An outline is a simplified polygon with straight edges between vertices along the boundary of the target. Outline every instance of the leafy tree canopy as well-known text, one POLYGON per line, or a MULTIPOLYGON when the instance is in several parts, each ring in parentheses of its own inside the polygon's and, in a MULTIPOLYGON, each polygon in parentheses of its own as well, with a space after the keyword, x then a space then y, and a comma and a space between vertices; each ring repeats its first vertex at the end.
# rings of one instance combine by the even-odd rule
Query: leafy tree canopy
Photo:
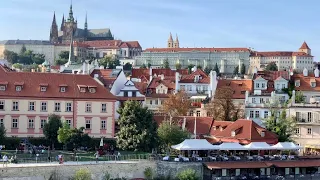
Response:
POLYGON ((127 63, 123 66, 123 70, 131 70, 132 68, 132 64, 130 64, 129 62, 127 63))
POLYGON ((99 60, 99 62, 100 66, 104 66, 104 68, 111 69, 115 69, 117 65, 118 67, 120 64, 120 62, 118 58, 110 56, 105 56, 105 57, 99 60))
POLYGON ((0 125, 0 145, 3 145, 6 137, 6 130, 4 126, 5 125, 0 125))
POLYGON ((239 74, 239 66, 236 66, 234 69, 233 74, 235 75, 239 74))
POLYGON ((213 70, 218 74, 220 74, 220 70, 217 63, 216 63, 213 70))
POLYGON ((245 71, 246 73, 246 68, 244 64, 241 64, 241 72, 240 73, 244 75, 245 73, 246 75, 245 71))
POLYGON ((43 133, 46 139, 52 144, 52 148, 54 148, 54 143, 58 142, 57 141, 58 133, 59 128, 62 127, 61 117, 58 115, 54 114, 50 114, 48 118, 48 122, 44 124, 43 133))
POLYGON ((266 67, 265 70, 270 71, 278 71, 278 68, 275 62, 273 62, 269 63, 266 67))
POLYGON ((182 68, 182 65, 179 63, 178 63, 175 65, 177 70, 182 68))
POLYGON ((169 63, 168 59, 165 59, 163 63, 163 68, 168 69, 170 69, 169 63))

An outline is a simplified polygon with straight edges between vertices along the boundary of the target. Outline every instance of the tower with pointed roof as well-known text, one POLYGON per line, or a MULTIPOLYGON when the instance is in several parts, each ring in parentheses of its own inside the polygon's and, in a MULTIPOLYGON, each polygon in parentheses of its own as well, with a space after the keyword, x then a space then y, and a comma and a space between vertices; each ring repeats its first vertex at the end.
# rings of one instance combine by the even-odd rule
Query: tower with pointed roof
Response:
POLYGON ((171 32, 170 31, 169 39, 168 37, 167 47, 169 48, 173 48, 173 40, 171 32))
POLYGON ((63 31, 63 41, 67 42, 68 41, 71 39, 71 36, 74 36, 77 29, 77 22, 74 17, 73 14, 72 4, 71 3, 69 11, 69 15, 67 19, 64 23, 63 28, 64 26, 63 31))
POLYGON ((64 13, 63 15, 61 24, 60 31, 64 31, 64 22, 65 24, 64 13))
POLYGON ((311 55, 311 50, 305 41, 304 41, 300 48, 299 47, 299 52, 303 52, 309 55, 311 55))
POLYGON ((54 14, 53 19, 50 31, 50 41, 54 43, 58 42, 58 27, 56 22, 55 11, 54 14))
POLYGON ((175 48, 179 48, 179 44, 178 35, 176 33, 176 39, 175 39, 173 47, 175 48))
POLYGON ((84 35, 85 41, 87 39, 88 33, 88 29, 87 16, 87 12, 86 14, 84 28, 84 35))

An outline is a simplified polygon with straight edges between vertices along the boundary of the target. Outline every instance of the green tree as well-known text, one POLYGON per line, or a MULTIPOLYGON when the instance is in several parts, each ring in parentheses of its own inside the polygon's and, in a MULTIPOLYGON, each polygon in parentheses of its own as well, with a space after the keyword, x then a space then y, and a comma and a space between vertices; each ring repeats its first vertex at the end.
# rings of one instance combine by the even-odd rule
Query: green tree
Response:
POLYGON ((216 63, 213 70, 218 74, 220 74, 220 71, 217 63, 216 63))
POLYGON ((61 117, 58 115, 54 114, 50 114, 48 118, 48 122, 44 124, 43 133, 45 137, 52 145, 52 149, 54 149, 54 143, 58 142, 57 141, 58 131, 60 127, 62 127, 61 117))
POLYGON ((118 58, 110 56, 105 56, 105 57, 99 60, 99 64, 100 66, 104 66, 104 68, 111 69, 115 69, 117 65, 118 67, 120 64, 120 62, 118 58))
POLYGON ((62 127, 59 127, 58 132, 58 142, 65 144, 67 143, 70 138, 71 134, 72 136, 72 131, 69 125, 70 124, 68 124, 65 122, 64 122, 62 127))
POLYGON ((12 64, 14 64, 18 62, 18 58, 19 58, 18 54, 12 51, 4 50, 4 54, 5 60, 6 58, 8 62, 12 64))
POLYGON ((188 69, 188 73, 191 74, 192 70, 192 68, 195 66, 193 64, 189 64, 187 68, 188 69))
POLYGON ((305 101, 305 99, 302 92, 300 91, 296 91, 295 98, 295 103, 304 103, 305 101))
POLYGON ((145 64, 141 64, 143 65, 139 68, 142 69, 146 69, 147 68, 145 64))
POLYGON ((0 125, 0 145, 3 145, 6 138, 6 130, 4 126, 5 125, 0 125))
POLYGON ((239 66, 236 66, 234 69, 233 74, 235 75, 239 74, 239 66))
POLYGON ((163 63, 163 68, 168 69, 170 69, 170 67, 168 59, 165 59, 163 63))
POLYGON ((268 64, 265 69, 267 71, 278 71, 278 68, 275 62, 272 62, 268 64))
POLYGON ((204 72, 208 75, 209 75, 212 69, 210 66, 206 66, 204 70, 204 72))
POLYGON ((27 50, 24 44, 23 43, 22 49, 21 47, 20 54, 18 55, 24 55, 27 50))
POLYGON ((13 68, 22 70, 23 67, 22 64, 16 63, 12 65, 13 67, 13 68))
POLYGON ((241 67, 241 74, 244 74, 242 75, 246 74, 245 71, 246 73, 246 68, 244 64, 242 62, 241 67))
POLYGON ((117 110, 120 116, 118 120, 118 125, 119 123, 120 130, 117 134, 117 146, 121 149, 125 150, 144 151, 150 151, 151 149, 156 147, 157 143, 157 131, 156 133, 157 126, 153 118, 153 113, 146 108, 142 107, 141 103, 137 101, 126 101, 124 107, 117 110))
POLYGON ((293 117, 287 117, 286 111, 285 109, 281 110, 281 107, 285 107, 286 106, 280 104, 279 100, 275 97, 274 97, 269 101, 270 102, 265 104, 268 109, 269 109, 270 113, 268 118, 264 119, 263 120, 263 121, 266 126, 267 130, 273 132, 278 135, 278 141, 281 142, 285 142, 292 141, 292 135, 294 135, 296 126, 295 118, 293 117))
POLYGON ((180 129, 182 128, 175 124, 174 123, 170 125, 170 121, 164 120, 160 125, 157 131, 159 139, 160 144, 162 148, 163 148, 167 151, 170 149, 171 145, 179 144, 180 143, 186 139, 190 138, 190 135, 188 131, 180 129))
POLYGON ((199 65, 198 64, 197 69, 202 69, 202 67, 203 66, 199 65))
POLYGON ((55 65, 63 65, 67 63, 68 61, 68 59, 56 59, 55 61, 55 65))
POLYGON ((38 65, 43 63, 45 60, 45 55, 43 54, 34 54, 32 58, 32 60, 35 64, 39 64, 38 65))
POLYGON ((150 70, 151 65, 152 66, 150 62, 149 64, 148 62, 147 66, 150 70))
POLYGON ((130 64, 129 62, 127 63, 123 66, 123 70, 131 70, 132 68, 132 64, 130 64))
POLYGON ((175 67, 176 67, 177 70, 182 68, 182 65, 180 63, 176 63, 175 67))
POLYGON ((91 180, 92 178, 91 179, 91 174, 89 170, 81 168, 81 169, 78 170, 75 175, 74 180, 91 180))
POLYGON ((92 139, 88 134, 83 132, 84 131, 84 127, 82 127, 78 129, 76 128, 71 129, 71 134, 67 142, 67 146, 68 150, 73 150, 71 149, 77 148, 83 146, 89 146, 90 143, 92 139))
POLYGON ((69 58, 69 51, 62 51, 58 54, 59 58, 60 59, 64 59, 68 60, 69 58))
POLYGON ((178 173, 177 176, 178 180, 200 180, 200 179, 197 175, 196 171, 192 169, 188 169, 184 170, 178 173))

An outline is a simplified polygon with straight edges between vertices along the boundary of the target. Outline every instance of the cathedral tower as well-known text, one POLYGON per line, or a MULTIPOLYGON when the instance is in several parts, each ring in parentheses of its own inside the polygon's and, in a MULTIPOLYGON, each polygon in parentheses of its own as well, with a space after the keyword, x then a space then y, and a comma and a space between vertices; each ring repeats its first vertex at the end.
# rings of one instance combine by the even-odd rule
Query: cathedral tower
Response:
POLYGON ((85 41, 87 39, 88 33, 88 29, 87 16, 87 12, 86 14, 84 28, 84 35, 85 41))
POLYGON ((304 42, 300 48, 299 47, 299 52, 305 52, 306 54, 311 55, 311 50, 308 46, 306 42, 304 40, 304 42))
POLYGON ((176 41, 175 39, 173 47, 175 48, 179 48, 179 44, 178 35, 176 35, 176 41))
POLYGON ((173 48, 173 40, 172 35, 170 32, 169 38, 167 44, 168 49, 169 48, 173 48))
POLYGON ((56 22, 55 11, 54 14, 53 19, 50 31, 50 42, 55 43, 59 42, 58 41, 58 27, 56 22))
POLYGON ((71 38, 71 36, 75 37, 76 33, 75 35, 77 28, 77 21, 75 21, 73 14, 72 5, 71 3, 69 12, 69 16, 67 20, 67 22, 66 20, 64 24, 63 37, 64 41, 69 41, 71 38))
POLYGON ((64 13, 63 15, 61 24, 60 31, 64 31, 64 22, 65 24, 64 13))

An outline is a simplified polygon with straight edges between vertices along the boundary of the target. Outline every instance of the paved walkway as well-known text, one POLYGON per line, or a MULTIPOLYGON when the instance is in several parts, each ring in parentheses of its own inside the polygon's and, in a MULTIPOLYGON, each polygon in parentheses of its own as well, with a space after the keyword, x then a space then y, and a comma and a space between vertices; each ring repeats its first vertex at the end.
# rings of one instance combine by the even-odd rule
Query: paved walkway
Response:
POLYGON ((57 163, 59 162, 43 163, 34 163, 16 164, 8 164, 8 166, 4 165, 6 166, 3 167, 3 165, 0 161, 0 168, 4 168, 17 167, 26 167, 49 166, 56 166, 73 165, 81 165, 98 164, 115 164, 113 163, 122 164, 132 164, 140 162, 138 161, 98 161, 98 163, 95 162, 97 161, 82 161, 78 162, 72 161, 67 161, 69 162, 65 162, 62 164, 57 163))

